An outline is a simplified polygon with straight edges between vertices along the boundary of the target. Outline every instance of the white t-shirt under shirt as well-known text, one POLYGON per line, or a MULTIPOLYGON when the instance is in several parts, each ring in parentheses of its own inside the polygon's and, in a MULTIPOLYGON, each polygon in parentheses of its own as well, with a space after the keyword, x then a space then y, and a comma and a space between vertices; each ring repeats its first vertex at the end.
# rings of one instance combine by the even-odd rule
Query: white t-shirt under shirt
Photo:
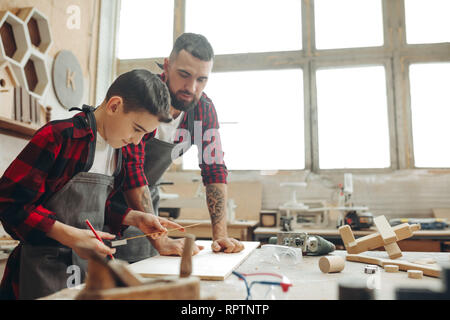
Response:
POLYGON ((94 173, 104 174, 110 176, 112 176, 115 170, 116 166, 116 159, 114 150, 104 139, 97 131, 97 137, 95 155, 93 164, 89 172, 94 173))
POLYGON ((180 124, 180 123, 184 117, 184 112, 181 112, 177 118, 168 123, 163 123, 161 122, 156 131, 155 138, 169 143, 173 143, 174 141, 176 132, 180 124))

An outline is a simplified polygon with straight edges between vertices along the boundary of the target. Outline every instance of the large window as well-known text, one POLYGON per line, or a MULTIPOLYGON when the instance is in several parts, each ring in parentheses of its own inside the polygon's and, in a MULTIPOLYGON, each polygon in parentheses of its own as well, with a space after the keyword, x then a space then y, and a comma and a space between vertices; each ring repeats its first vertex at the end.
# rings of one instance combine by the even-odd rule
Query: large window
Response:
POLYGON ((449 89, 450 85, 450 63, 435 63, 433 64, 412 64, 410 67, 410 82, 412 121, 415 163, 416 167, 450 167, 450 149, 449 145, 450 133, 450 93, 449 89))
POLYGON ((268 0, 186 0, 186 31, 204 34, 212 44, 216 54, 281 51, 298 50, 302 49, 301 20, 301 0, 283 0, 282 6, 278 1, 268 0))
POLYGON ((380 0, 317 0, 314 2, 315 10, 315 25, 316 49, 349 48, 358 47, 383 46, 383 33, 382 4, 380 0))
MULTIPOLYGON (((118 35, 118 74, 137 67, 153 69, 169 55, 174 39, 183 32, 203 33, 210 41, 215 51, 214 67, 205 91, 215 104, 219 119, 221 138, 227 166, 232 170, 345 170, 382 171, 428 167, 450 167, 450 154, 445 146, 450 133, 447 125, 450 107, 449 85, 450 43, 449 0, 443 0, 238 0, 121 0, 120 29, 118 35)), ((194 147, 183 158, 183 169, 198 169, 196 151, 194 147)))
POLYGON ((170 52, 173 42, 173 18, 174 2, 165 0, 122 0, 121 4, 118 41, 118 59, 131 59, 166 56, 170 52))
MULTIPOLYGON (((242 170, 273 170, 304 169, 304 129, 303 106, 303 75, 301 69, 288 70, 254 71, 228 72, 214 73, 208 84, 208 96, 213 97, 216 109, 220 118, 220 125, 221 141, 225 154, 224 158, 229 169, 242 170)), ((183 169, 198 169, 196 148, 192 153, 184 160, 183 169)))
POLYGON ((449 17, 450 9, 450 1, 446 0, 405 0, 405 8, 406 30, 407 43, 414 44, 431 43, 450 42, 450 21, 449 17))
POLYGON ((385 71, 383 66, 347 68, 317 70, 317 94, 318 116, 319 148, 319 167, 325 169, 344 168, 386 168, 390 166, 389 135, 385 71))

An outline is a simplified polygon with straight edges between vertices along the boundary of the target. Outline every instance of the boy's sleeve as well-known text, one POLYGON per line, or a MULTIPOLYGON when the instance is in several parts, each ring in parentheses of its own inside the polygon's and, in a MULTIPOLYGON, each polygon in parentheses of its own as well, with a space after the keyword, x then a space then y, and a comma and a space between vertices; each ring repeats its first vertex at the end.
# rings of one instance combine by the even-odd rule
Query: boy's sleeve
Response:
POLYGON ((123 224, 123 220, 124 220, 126 216, 132 209, 127 206, 125 201, 121 192, 116 192, 111 194, 107 200, 105 208, 105 225, 109 227, 111 233, 118 235, 118 238, 122 236, 124 231, 129 227, 123 224))
POLYGON ((148 182, 145 173, 144 169, 145 153, 145 149, 146 141, 154 137, 156 132, 156 130, 152 132, 145 135, 138 145, 130 144, 122 148, 122 150, 126 159, 125 167, 126 169, 126 175, 123 187, 123 190, 127 190, 143 186, 148 185, 148 182))
POLYGON ((0 179, 0 219, 6 231, 15 239, 30 242, 34 242, 44 239, 55 222, 55 213, 48 210, 35 202, 46 192, 46 181, 49 173, 60 151, 61 147, 60 141, 55 138, 51 126, 45 126, 39 130, 22 151, 6 170, 4 174, 0 179))

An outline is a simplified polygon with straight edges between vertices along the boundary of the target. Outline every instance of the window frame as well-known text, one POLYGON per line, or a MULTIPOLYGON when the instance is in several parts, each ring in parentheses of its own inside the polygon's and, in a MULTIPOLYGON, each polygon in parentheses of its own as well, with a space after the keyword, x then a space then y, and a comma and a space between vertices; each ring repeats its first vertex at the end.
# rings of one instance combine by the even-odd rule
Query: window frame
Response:
MULTIPOLYGON (((302 50, 292 51, 216 55, 212 72, 226 71, 272 70, 279 69, 301 68, 303 71, 305 147, 305 169, 291 172, 308 171, 319 173, 339 173, 343 172, 362 173, 379 173, 413 169, 422 170, 427 168, 415 168, 414 161, 411 109, 409 87, 409 65, 413 63, 434 62, 450 62, 450 43, 418 44, 406 44, 404 0, 382 0, 382 11, 384 44, 376 47, 316 50, 315 45, 314 0, 301 0, 302 14, 302 50), (319 169, 317 110, 317 96, 315 78, 317 68, 330 67, 377 65, 385 65, 390 145, 390 168, 346 169, 319 169)), ((161 72, 155 62, 162 63, 165 57, 119 60, 113 51, 113 77, 134 68, 147 68, 154 72, 161 72)), ((173 40, 184 33, 186 0, 174 0, 174 23, 173 40)), ((106 1, 114 1, 118 12, 120 12, 120 0, 101 0, 102 4, 106 1)), ((119 14, 103 16, 103 7, 101 17, 110 18, 112 15, 118 24, 119 14)), ((448 171, 449 167, 431 169, 437 172, 448 171)), ((248 171, 261 172, 257 169, 248 171)))

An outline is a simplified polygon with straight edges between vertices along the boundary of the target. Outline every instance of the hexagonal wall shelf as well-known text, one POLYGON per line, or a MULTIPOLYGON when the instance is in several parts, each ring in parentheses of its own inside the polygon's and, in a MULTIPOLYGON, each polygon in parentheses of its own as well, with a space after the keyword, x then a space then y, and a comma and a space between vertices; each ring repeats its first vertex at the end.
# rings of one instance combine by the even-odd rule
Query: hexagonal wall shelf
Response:
POLYGON ((41 98, 45 93, 48 87, 50 80, 48 72, 44 55, 35 49, 32 49, 27 57, 23 67, 13 66, 14 70, 19 81, 22 87, 26 88, 30 94, 37 98, 41 98))
POLYGON ((0 60, 4 60, 8 61, 13 65, 22 65, 27 55, 27 53, 31 46, 31 44, 26 25, 23 21, 9 11, 0 11, 0 35, 1 39, 0 44, 0 60))
POLYGON ((51 46, 52 44, 52 38, 50 30, 50 26, 47 18, 39 11, 33 7, 26 8, 21 8, 17 14, 18 17, 23 20, 26 25, 28 29, 30 40, 32 45, 38 49, 41 53, 46 54, 51 46))

